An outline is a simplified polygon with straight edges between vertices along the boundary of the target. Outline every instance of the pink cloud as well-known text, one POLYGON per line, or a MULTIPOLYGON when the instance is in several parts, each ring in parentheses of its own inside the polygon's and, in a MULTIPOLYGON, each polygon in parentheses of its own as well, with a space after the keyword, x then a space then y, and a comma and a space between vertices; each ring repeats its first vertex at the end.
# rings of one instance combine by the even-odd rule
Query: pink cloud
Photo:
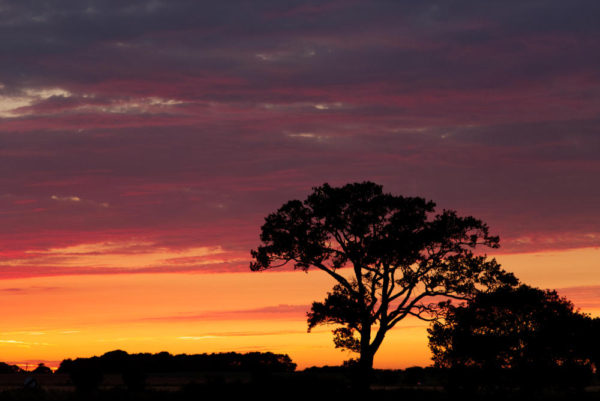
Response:
POLYGON ((150 321, 170 323, 170 322, 191 321, 233 320, 235 321, 244 320, 263 320, 261 319, 271 320, 275 319, 280 320, 299 320, 306 319, 306 312, 310 310, 310 305, 279 305, 260 308, 243 310, 229 311, 220 311, 206 312, 194 315, 159 317, 153 317, 141 319, 143 321, 150 321))

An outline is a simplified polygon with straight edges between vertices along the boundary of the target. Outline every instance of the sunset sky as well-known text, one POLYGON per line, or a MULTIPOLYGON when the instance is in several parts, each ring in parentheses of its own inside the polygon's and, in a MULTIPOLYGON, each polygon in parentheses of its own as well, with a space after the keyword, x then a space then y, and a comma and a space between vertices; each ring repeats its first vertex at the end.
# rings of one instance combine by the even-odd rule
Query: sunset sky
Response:
MULTIPOLYGON (((288 268, 255 274, 249 271, 250 250, 257 247, 263 218, 291 199, 305 199, 315 185, 373 181, 394 195, 418 196, 435 201, 439 211, 450 209, 482 219, 501 240, 501 248, 487 253, 527 284, 559 290, 585 312, 600 316, 600 2, 596 0, 315 1, 55 0, 46 2, 0 0, 0 362, 23 363, 42 361, 55 368, 62 358, 88 357, 109 351, 190 353, 269 351, 288 354, 300 367, 340 364, 351 355, 335 349, 328 326, 307 333, 306 314, 313 301, 322 301, 335 282, 319 270, 305 274, 288 268)), ((397 368, 430 364, 425 322, 405 320, 390 332, 375 359, 376 368, 397 368)))

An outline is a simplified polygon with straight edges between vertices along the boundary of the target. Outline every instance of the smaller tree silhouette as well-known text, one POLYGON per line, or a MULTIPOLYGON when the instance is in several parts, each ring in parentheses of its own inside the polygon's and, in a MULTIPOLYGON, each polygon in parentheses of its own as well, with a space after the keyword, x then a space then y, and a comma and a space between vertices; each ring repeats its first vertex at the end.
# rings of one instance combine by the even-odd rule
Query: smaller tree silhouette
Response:
POLYGON ((37 367, 32 371, 32 373, 41 374, 51 374, 53 373, 51 369, 52 368, 46 367, 44 363, 39 363, 37 367))
POLYGON ((430 345, 436 367, 449 369, 449 383, 454 386, 488 391, 518 391, 529 392, 552 388, 563 390, 570 389, 582 390, 591 380, 593 359, 596 346, 592 343, 590 334, 594 323, 590 317, 575 310, 572 302, 558 296, 556 292, 522 285, 517 288, 502 288, 490 293, 481 293, 465 304, 445 306, 445 320, 436 322, 428 329, 430 345))

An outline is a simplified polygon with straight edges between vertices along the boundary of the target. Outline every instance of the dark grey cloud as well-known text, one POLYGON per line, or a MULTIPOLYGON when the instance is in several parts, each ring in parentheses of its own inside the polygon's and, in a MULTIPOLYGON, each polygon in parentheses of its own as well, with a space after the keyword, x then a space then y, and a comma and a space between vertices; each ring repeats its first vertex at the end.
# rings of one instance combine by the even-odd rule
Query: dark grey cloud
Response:
POLYGON ((162 2, 84 2, 56 1, 50 7, 37 3, 5 2, 0 20, 0 53, 10 60, 0 71, 0 78, 5 85, 86 83, 118 77, 129 79, 134 74, 152 80, 159 71, 189 75, 218 71, 244 78, 256 88, 282 85, 320 85, 353 84, 378 80, 394 80, 404 89, 430 87, 497 87, 514 81, 519 77, 533 78, 591 69, 598 64, 598 28, 594 19, 599 7, 593 2, 505 2, 493 4, 472 1, 434 2, 257 2, 226 2, 228 4, 184 1, 162 2), (286 74, 274 74, 274 70, 286 69, 286 74), (260 58, 260 54, 270 57, 268 61, 260 58))

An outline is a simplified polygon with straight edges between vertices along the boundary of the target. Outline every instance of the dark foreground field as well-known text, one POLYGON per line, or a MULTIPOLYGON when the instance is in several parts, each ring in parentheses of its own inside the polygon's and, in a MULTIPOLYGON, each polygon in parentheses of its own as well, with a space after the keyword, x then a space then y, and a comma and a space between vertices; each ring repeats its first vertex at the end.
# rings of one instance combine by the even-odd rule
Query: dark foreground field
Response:
POLYGON ((352 380, 344 374, 330 373, 295 372, 291 373, 266 373, 256 374, 239 372, 217 373, 203 373, 182 373, 152 374, 147 376, 142 386, 135 389, 127 388, 121 375, 105 375, 99 389, 75 389, 69 374, 34 375, 38 385, 34 388, 23 388, 24 381, 33 375, 28 373, 0 375, 0 401, 56 401, 103 400, 160 401, 200 400, 257 400, 261 401, 276 400, 333 400, 338 401, 367 399, 368 400, 436 401, 460 399, 465 400, 596 400, 600 401, 600 385, 589 386, 584 392, 531 394, 523 395, 507 393, 495 394, 477 394, 464 392, 448 394, 442 387, 433 383, 411 385, 395 382, 394 378, 376 378, 370 394, 366 396, 361 395, 352 390, 352 380))

